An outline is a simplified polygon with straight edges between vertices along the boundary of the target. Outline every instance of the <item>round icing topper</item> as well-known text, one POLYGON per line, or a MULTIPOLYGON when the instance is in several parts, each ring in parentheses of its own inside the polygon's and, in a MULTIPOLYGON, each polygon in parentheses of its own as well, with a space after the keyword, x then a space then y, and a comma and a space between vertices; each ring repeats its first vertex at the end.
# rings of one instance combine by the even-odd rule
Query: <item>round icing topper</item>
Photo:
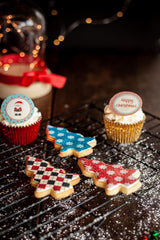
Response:
POLYGON ((124 92, 117 93, 117 94, 112 97, 109 103, 109 107, 113 113, 114 113, 121 116, 127 116, 136 113, 142 106, 142 99, 136 93, 124 91, 124 92))
POLYGON ((3 116, 8 122, 17 124, 19 123, 23 123, 30 119, 32 116, 34 112, 34 104, 32 100, 27 96, 20 94, 16 94, 8 97, 4 100, 1 106, 1 112, 3 116))

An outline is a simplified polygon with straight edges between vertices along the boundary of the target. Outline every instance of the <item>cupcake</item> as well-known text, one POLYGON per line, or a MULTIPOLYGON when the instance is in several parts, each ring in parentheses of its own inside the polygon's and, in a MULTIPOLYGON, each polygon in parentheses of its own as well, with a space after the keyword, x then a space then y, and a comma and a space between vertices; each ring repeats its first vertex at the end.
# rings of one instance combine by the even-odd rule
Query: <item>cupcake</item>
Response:
POLYGON ((34 141, 37 137, 42 117, 41 113, 38 110, 34 105, 33 101, 27 96, 20 94, 16 94, 8 97, 4 100, 1 106, 0 117, 0 127, 3 134, 6 140, 11 143, 17 145, 25 145, 30 143, 34 141))
POLYGON ((110 139, 118 143, 129 143, 137 141, 139 139, 143 126, 145 119, 145 115, 142 110, 142 101, 140 97, 136 94, 132 92, 120 92, 112 97, 108 105, 105 106, 104 111, 104 120, 105 128, 108 139, 110 139))

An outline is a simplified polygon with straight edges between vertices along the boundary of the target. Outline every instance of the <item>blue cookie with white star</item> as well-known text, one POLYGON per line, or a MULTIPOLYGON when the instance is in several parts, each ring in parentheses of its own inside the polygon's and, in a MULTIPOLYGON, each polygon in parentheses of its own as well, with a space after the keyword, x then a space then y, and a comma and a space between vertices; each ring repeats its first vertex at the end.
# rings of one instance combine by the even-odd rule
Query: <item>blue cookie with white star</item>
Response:
POLYGON ((58 154, 62 157, 65 157, 71 155, 73 155, 79 158, 79 157, 83 157, 88 155, 92 153, 93 151, 93 149, 92 149, 96 144, 96 139, 93 137, 85 137, 82 135, 78 133, 70 132, 65 128, 50 126, 52 125, 48 125, 46 129, 47 140, 53 142, 56 149, 60 150, 60 154, 58 154))

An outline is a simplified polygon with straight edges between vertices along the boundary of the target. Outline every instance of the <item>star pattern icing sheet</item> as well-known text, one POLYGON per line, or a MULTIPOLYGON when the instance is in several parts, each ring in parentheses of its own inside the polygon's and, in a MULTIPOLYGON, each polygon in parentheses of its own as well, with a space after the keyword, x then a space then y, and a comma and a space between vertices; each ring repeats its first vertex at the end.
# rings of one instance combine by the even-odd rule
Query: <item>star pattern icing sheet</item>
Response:
POLYGON ((134 192, 141 187, 141 184, 138 178, 140 174, 140 171, 136 169, 125 169, 120 165, 113 165, 105 164, 104 162, 90 159, 82 158, 78 159, 78 164, 82 172, 85 176, 93 178, 95 185, 104 188, 107 195, 114 195, 118 193, 119 191, 124 193, 127 194, 134 192))
POLYGON ((57 199, 63 198, 68 196, 74 192, 73 185, 77 184, 80 180, 79 174, 75 174, 67 173, 62 169, 57 169, 51 166, 50 167, 50 163, 41 159, 35 158, 36 157, 27 156, 26 161, 26 167, 25 172, 27 176, 31 177, 31 185, 36 188, 35 193, 35 197, 39 198, 44 197, 48 195, 53 195, 51 196, 57 199))
POLYGON ((93 151, 93 149, 92 149, 96 144, 96 139, 93 137, 85 137, 82 135, 78 133, 70 132, 65 128, 56 127, 49 125, 48 125, 46 129, 47 140, 53 142, 55 148, 60 150, 60 156, 63 157, 71 155, 73 155, 79 158, 79 157, 83 157, 88 155, 92 153, 93 151))

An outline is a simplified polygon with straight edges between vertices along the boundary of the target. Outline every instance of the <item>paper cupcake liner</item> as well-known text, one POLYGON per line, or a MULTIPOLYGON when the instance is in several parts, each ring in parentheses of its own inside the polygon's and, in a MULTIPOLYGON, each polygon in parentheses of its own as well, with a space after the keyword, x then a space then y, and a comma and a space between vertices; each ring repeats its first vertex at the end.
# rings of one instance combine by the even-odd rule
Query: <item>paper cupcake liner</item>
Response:
POLYGON ((11 143, 17 145, 25 145, 30 143, 34 141, 37 137, 40 125, 41 120, 42 118, 40 117, 37 122, 28 126, 21 127, 16 126, 16 127, 7 126, 0 122, 0 124, 1 130, 6 140, 11 143))
POLYGON ((107 137, 115 142, 120 143, 130 143, 134 142, 138 140, 141 134, 141 133, 145 119, 145 117, 143 120, 133 124, 124 124, 118 123, 112 120, 107 120, 104 118, 105 129, 106 131, 107 137))

